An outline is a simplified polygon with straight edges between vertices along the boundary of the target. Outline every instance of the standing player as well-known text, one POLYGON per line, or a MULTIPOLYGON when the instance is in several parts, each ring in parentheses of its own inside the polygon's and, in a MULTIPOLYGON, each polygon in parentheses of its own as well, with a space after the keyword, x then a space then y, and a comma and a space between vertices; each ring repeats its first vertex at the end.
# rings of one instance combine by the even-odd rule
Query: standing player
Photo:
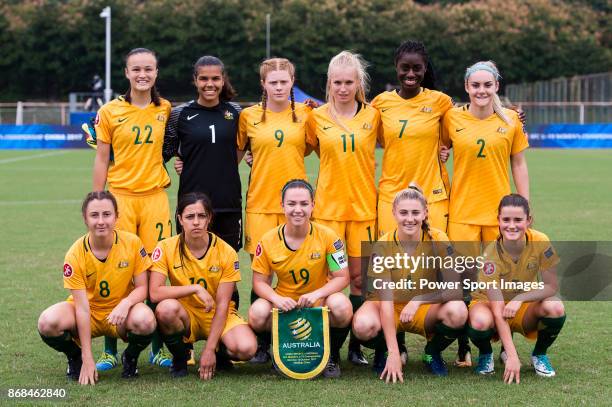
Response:
MULTIPOLYGON (((263 91, 261 103, 247 108, 241 113, 238 140, 238 148, 242 150, 250 150, 254 159, 249 179, 246 209, 246 217, 245 250, 253 257, 256 245, 261 239, 264 233, 283 223, 285 219, 282 207, 278 201, 278 193, 291 178, 306 179, 304 156, 310 152, 306 144, 306 121, 310 108, 304 104, 294 102, 295 67, 289 60, 282 58, 273 58, 264 61, 260 66, 260 78, 263 91)), ((265 363, 270 359, 269 350, 270 340, 269 331, 258 335, 259 348, 252 363, 265 363)), ((251 303, 258 297, 252 292, 251 303)))
POLYGON ((563 327, 566 317, 563 304, 555 295, 558 287, 555 267, 560 261, 546 235, 530 228, 532 222, 528 201, 519 194, 504 196, 499 205, 498 214, 500 237, 486 248, 484 254, 486 261, 478 276, 478 281, 492 286, 487 290, 481 290, 473 294, 474 299, 469 312, 469 333, 473 343, 479 348, 480 354, 476 372, 482 374, 490 374, 494 372, 494 363, 490 340, 496 330, 501 340, 507 356, 503 378, 505 383, 520 382, 520 362, 512 338, 512 332, 518 332, 536 342, 530 359, 538 376, 551 377, 556 375, 546 354, 547 350, 553 343, 563 327), (501 289, 501 283, 521 284, 522 287, 501 289))
MULTIPOLYGON (((316 150, 320 158, 320 166, 316 197, 317 207, 313 215, 315 221, 332 229, 346 242, 350 277, 350 299, 355 313, 363 301, 361 294, 361 241, 373 242, 376 238, 375 224, 376 220, 375 154, 376 141, 380 123, 380 115, 378 110, 367 104, 365 100, 369 78, 367 74, 365 61, 360 56, 345 50, 332 58, 329 65, 326 92, 327 103, 313 111, 308 120, 307 142, 316 150)), ((356 364, 368 364, 361 351, 359 342, 351 335, 349 346, 349 360, 356 364)))
POLYGON ((65 301, 51 306, 42 313, 38 321, 38 330, 43 341, 52 348, 65 354, 68 359, 67 376, 81 384, 95 384, 98 376, 91 348, 91 339, 103 335, 115 338, 120 337, 129 344, 122 355, 123 378, 132 378, 138 374, 137 365, 138 356, 149 344, 156 325, 153 313, 143 302, 147 295, 147 271, 151 265, 151 261, 138 237, 130 233, 115 229, 118 214, 116 199, 108 191, 89 192, 82 205, 82 215, 89 232, 77 240, 66 254, 63 271, 65 288, 70 289, 72 295, 65 301))
MULTIPOLYGON (((168 197, 164 189, 170 185, 170 179, 163 163, 162 150, 165 127, 171 110, 170 103, 160 97, 155 87, 158 70, 158 61, 154 52, 144 48, 135 48, 128 53, 125 60, 125 75, 129 82, 129 88, 125 94, 103 106, 99 111, 95 123, 97 150, 93 171, 93 191, 104 190, 106 183, 117 199, 120 216, 117 222, 118 229, 137 234, 142 240, 147 253, 151 253, 157 242, 171 235, 171 226, 168 197), (114 155, 114 161, 110 162, 111 149, 114 155)), ((117 365, 117 342, 108 338, 105 342, 105 351, 97 363, 98 370, 108 370, 117 365)), ((153 340, 150 362, 168 368, 172 362, 169 356, 162 348, 157 334, 153 340)))
POLYGON ((255 292, 259 297, 249 308, 249 323, 256 332, 271 331, 271 311, 273 306, 286 312, 298 307, 328 306, 330 313, 331 352, 329 361, 323 373, 324 377, 340 377, 339 352, 348 332, 352 314, 350 301, 340 292, 350 283, 342 242, 331 229, 310 221, 314 205, 312 187, 307 181, 295 179, 286 183, 282 189, 282 205, 285 215, 285 223, 265 233, 257 246, 252 266, 253 272, 253 285, 255 292), (272 274, 276 274, 278 285, 274 288, 270 287, 272 274))
POLYGON ((208 226, 213 219, 212 203, 204 193, 195 192, 181 196, 177 205, 177 213, 182 229, 180 234, 160 242, 152 254, 153 264, 149 288, 152 301, 159 302, 156 308, 156 316, 167 347, 173 353, 172 377, 181 377, 187 375, 187 362, 189 355, 185 342, 191 343, 206 338, 206 344, 200 357, 199 368, 200 379, 211 380, 220 364, 216 352, 218 344, 221 353, 238 360, 248 360, 256 353, 256 338, 246 323, 239 315, 231 298, 236 282, 241 281, 237 253, 231 246, 209 231, 208 226), (171 286, 165 285, 168 278, 171 286))
MULTIPOLYGON (((388 358, 377 352, 374 367, 381 379, 394 382, 398 380, 403 382, 402 361, 396 332, 409 332, 419 334, 427 338, 423 360, 428 369, 437 376, 445 376, 449 373, 440 353, 461 334, 468 315, 466 306, 461 300, 461 290, 447 290, 439 292, 415 289, 403 292, 385 293, 381 289, 380 301, 368 301, 358 310, 353 319, 353 330, 360 339, 367 340, 381 341, 379 334, 382 330, 388 351, 388 358)), ((380 249, 392 257, 399 253, 411 256, 427 255, 440 257, 452 254, 453 250, 445 233, 428 226, 427 200, 419 188, 411 183, 410 187, 397 193, 392 206, 392 213, 396 223, 395 229, 382 236, 378 241, 384 246, 380 249)), ((407 279, 416 282, 423 280, 431 282, 455 280, 456 274, 454 270, 445 271, 437 268, 419 266, 417 270, 407 269, 394 269, 380 276, 386 276, 389 281, 400 282, 407 279)))

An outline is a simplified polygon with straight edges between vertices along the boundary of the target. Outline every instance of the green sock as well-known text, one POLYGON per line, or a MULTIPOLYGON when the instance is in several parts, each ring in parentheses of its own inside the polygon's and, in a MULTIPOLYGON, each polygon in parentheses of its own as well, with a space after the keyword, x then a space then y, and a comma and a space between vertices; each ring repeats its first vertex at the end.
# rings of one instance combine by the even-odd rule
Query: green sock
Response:
MULTIPOLYGON (((361 295, 350 294, 349 297, 353 310, 353 315, 357 311, 364 302, 364 301, 361 295)), ((361 343, 355 336, 351 329, 350 334, 349 345, 349 349, 358 349, 361 343)))
POLYGON ((117 346, 117 338, 104 336, 104 352, 110 354, 115 355, 118 353, 117 346))
POLYGON ((142 351, 150 344, 152 338, 152 334, 146 335, 138 335, 128 331, 127 337, 128 341, 128 345, 125 351, 126 355, 132 358, 137 359, 142 351))
POLYGON ((425 348, 425 353, 431 355, 435 354, 439 354, 451 344, 463 331, 463 327, 457 329, 451 328, 440 322, 435 325, 435 331, 433 336, 427 344, 425 348))
POLYGON ((78 357, 81 353, 81 348, 72 340, 72 336, 68 331, 64 331, 62 335, 55 337, 51 337, 45 336, 39 332, 42 340, 49 346, 59 352, 65 353, 67 357, 71 358, 78 357))
POLYGON ((334 327, 330 327, 330 342, 331 354, 332 358, 338 359, 339 357, 340 350, 349 332, 350 328, 348 326, 343 328, 334 327))
POLYGON ((468 325, 468 335, 471 340, 478 349, 481 355, 486 354, 490 354, 493 352, 491 344, 491 339, 495 330, 489 329, 483 331, 475 329, 468 325))
MULTIPOLYGON (((163 346, 163 344, 161 336, 157 328, 153 333, 152 335, 151 344, 151 348, 153 355, 157 355, 157 354, 163 346)), ((155 313, 155 311, 157 304, 152 302, 148 300, 144 301, 148 307, 155 313)))
POLYGON ((536 343, 532 353, 532 355, 545 355, 548 349, 556 339, 563 326, 567 316, 565 316, 554 318, 540 318, 538 325, 538 335, 536 343))
POLYGON ((179 332, 177 333, 168 335, 164 335, 163 339, 168 349, 176 360, 181 360, 186 361, 188 357, 187 354, 187 349, 183 340, 184 332, 179 332))

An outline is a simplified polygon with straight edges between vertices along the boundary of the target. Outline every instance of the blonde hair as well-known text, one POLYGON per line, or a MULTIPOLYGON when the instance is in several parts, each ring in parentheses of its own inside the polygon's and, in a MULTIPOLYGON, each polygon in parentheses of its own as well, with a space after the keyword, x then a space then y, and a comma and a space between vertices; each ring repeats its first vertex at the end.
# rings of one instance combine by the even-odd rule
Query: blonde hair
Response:
MULTIPOLYGON (((288 59, 282 58, 272 58, 263 61, 260 66, 260 79, 264 83, 268 73, 275 71, 287 71, 293 81, 295 77, 295 67, 288 59)), ((261 118, 262 122, 266 120, 266 110, 268 94, 262 84, 262 104, 263 112, 261 118)), ((292 116, 293 123, 298 121, 295 111, 295 104, 294 89, 292 85, 290 93, 292 116)))
MULTIPOLYGON (((490 61, 481 61, 474 64, 466 69, 465 78, 466 85, 470 76, 474 73, 478 71, 485 71, 491 73, 493 76, 495 81, 498 83, 501 76, 497 67, 494 62, 489 60, 490 61)), ((493 108, 494 112, 498 115, 498 117, 508 124, 512 124, 511 121, 504 111, 503 106, 497 92, 493 96, 493 108)))
MULTIPOLYGON (((416 200, 420 202, 425 210, 427 210, 427 200, 424 196, 422 189, 417 183, 411 182, 407 188, 402 190, 397 193, 394 199, 393 204, 393 210, 395 211, 400 202, 404 200, 416 200)), ((429 231, 428 219, 427 218, 423 220, 422 226, 422 230, 429 231)))
POLYGON ((369 86, 370 78, 367 72, 367 63, 360 54, 356 54, 346 50, 341 52, 332 58, 328 66, 326 90, 326 101, 328 104, 328 112, 333 121, 349 132, 350 131, 344 123, 339 119, 335 104, 335 97, 330 93, 331 85, 331 74, 334 69, 344 67, 354 68, 357 76, 357 92, 355 97, 357 102, 366 104, 366 95, 369 90, 369 86))

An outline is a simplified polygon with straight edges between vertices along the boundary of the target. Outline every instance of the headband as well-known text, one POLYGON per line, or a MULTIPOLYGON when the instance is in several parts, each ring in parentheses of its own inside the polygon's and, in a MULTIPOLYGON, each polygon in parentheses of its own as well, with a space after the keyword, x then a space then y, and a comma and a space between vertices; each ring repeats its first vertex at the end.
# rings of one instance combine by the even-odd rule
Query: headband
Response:
POLYGON ((470 76, 475 72, 483 70, 488 72, 492 74, 497 81, 502 78, 498 71, 494 68, 484 63, 477 63, 466 69, 465 78, 466 82, 470 76))

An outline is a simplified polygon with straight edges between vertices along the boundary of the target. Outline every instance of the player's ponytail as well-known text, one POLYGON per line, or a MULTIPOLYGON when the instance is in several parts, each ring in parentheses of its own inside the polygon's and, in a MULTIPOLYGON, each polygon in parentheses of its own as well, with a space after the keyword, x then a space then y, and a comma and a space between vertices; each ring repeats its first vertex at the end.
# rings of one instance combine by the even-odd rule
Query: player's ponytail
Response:
MULTIPOLYGON (((130 56, 137 54, 145 53, 150 54, 155 58, 156 64, 156 70, 159 62, 158 58, 155 52, 149 49, 145 48, 135 48, 130 51, 125 57, 125 64, 127 68, 127 62, 130 56)), ((155 84, 151 88, 151 97, 152 103, 156 106, 160 106, 161 102, 161 98, 155 84)), ((128 88, 124 95, 124 100, 131 104, 132 100, 131 95, 131 85, 128 85, 128 88)))
MULTIPOLYGON (((404 200, 415 200, 420 202, 424 210, 427 210, 427 201, 424 195, 421 187, 415 182, 411 182, 407 188, 398 192, 395 197, 393 203, 393 210, 395 210, 399 203, 404 200)), ((429 232, 430 226, 429 228, 428 218, 426 217, 423 221, 421 227, 424 232, 429 232)))
POLYGON ((223 62, 218 58, 214 56, 205 55, 199 58, 195 63, 193 69, 193 73, 194 81, 197 77, 198 73, 198 68, 206 66, 219 66, 222 74, 223 82, 223 86, 219 95, 219 100, 226 102, 231 101, 237 94, 231 83, 223 62))
MULTIPOLYGON (((193 192, 182 195, 177 202, 176 214, 180 217, 182 217, 184 211, 187 206, 200 202, 209 218, 209 226, 213 219, 213 210, 210 198, 205 194, 201 192, 193 192)), ((185 232, 183 228, 179 235, 179 254, 181 265, 184 266, 184 262, 183 260, 186 255, 186 249, 185 232)))
MULTIPOLYGON (((466 85, 470 76, 474 73, 478 71, 485 71, 491 73, 493 76, 495 81, 498 82, 502 78, 497 67, 493 61, 480 61, 471 66, 466 69, 465 78, 466 85)), ((496 91, 492 98, 492 104, 494 112, 498 115, 498 117, 506 123, 512 126, 512 122, 508 116, 505 112, 502 103, 496 91)))
MULTIPOLYGON (((266 117, 266 112, 268 95, 263 84, 269 72, 276 71, 287 71, 292 80, 295 81, 295 67, 287 58, 270 58, 262 62, 260 66, 260 79, 262 83, 262 95, 261 100, 263 113, 262 111, 261 121, 265 123, 266 117)), ((298 120, 295 110, 294 86, 292 86, 290 91, 292 115, 292 119, 295 124, 298 120)))
POLYGON ((115 215, 118 218, 118 205, 116 199, 112 193, 108 191, 94 191, 89 193, 88 193, 83 201, 81 209, 83 217, 87 216, 86 215, 88 206, 91 201, 96 200, 110 200, 114 209, 115 215))

